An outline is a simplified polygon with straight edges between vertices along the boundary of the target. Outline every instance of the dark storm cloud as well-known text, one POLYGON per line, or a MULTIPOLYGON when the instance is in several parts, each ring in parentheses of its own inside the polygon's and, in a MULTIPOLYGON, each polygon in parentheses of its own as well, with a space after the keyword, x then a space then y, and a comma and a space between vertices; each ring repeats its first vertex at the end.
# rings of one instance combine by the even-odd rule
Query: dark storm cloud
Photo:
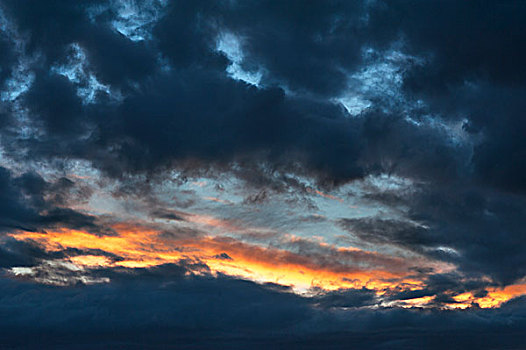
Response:
POLYGON ((403 199, 411 203, 410 217, 413 222, 375 217, 356 219, 342 219, 339 223, 351 233, 372 244, 397 245, 434 258, 455 263, 465 272, 469 274, 486 273, 505 285, 524 276, 526 272, 522 267, 526 261, 523 253, 526 246, 523 237, 526 202, 523 197, 488 191, 477 188, 458 188, 453 189, 438 187, 403 199))
POLYGON ((477 1, 459 3, 454 1, 431 1, 421 2, 413 0, 404 0, 381 4, 371 8, 370 23, 372 30, 378 37, 403 34, 411 51, 420 54, 427 54, 431 56, 431 69, 423 69, 414 73, 426 75, 428 79, 422 79, 417 75, 412 75, 410 80, 424 94, 433 91, 438 94, 447 94, 449 86, 463 83, 474 78, 487 79, 493 83, 509 85, 523 85, 526 79, 525 73, 516 69, 526 57, 524 22, 522 16, 526 10, 526 5, 520 1, 495 2, 477 1))
MULTIPOLYGON (((154 72, 158 69, 157 65, 158 52, 144 42, 133 42, 112 28, 110 21, 114 14, 107 1, 85 1, 81 3, 59 0, 43 3, 39 1, 26 1, 22 2, 9 0, 2 3, 2 8, 7 16, 14 24, 18 32, 29 39, 25 46, 25 54, 43 56, 36 64, 45 70, 38 75, 46 76, 51 66, 64 63, 71 57, 71 51, 67 49, 73 44, 79 45, 87 51, 87 57, 99 80, 125 90, 130 88, 129 84, 154 72), (99 8, 104 10, 96 13, 92 10, 99 8)), ((63 111, 70 116, 76 116, 78 111, 63 111)), ((58 92, 57 96, 69 96, 67 91, 58 92)), ((45 89, 41 85, 37 90, 45 89)), ((14 41, 21 38, 10 38, 14 41)))
POLYGON ((333 307, 338 308, 349 308, 366 306, 370 306, 378 304, 378 300, 375 291, 364 288, 360 289, 347 289, 334 291, 325 293, 314 299, 317 301, 317 305, 325 308, 329 308, 333 307))
POLYGON ((15 1, 7 0, 2 2, 2 8, 6 13, 15 23, 19 30, 30 35, 29 49, 37 50, 45 50, 47 56, 51 59, 56 59, 59 55, 63 45, 67 45, 85 29, 88 19, 84 4, 87 5, 96 3, 96 1, 91 1, 83 2, 83 5, 61 0, 55 0, 45 3, 37 1, 15 1))
POLYGON ((37 80, 25 98, 28 107, 42 120, 48 131, 47 138, 36 140, 22 140, 20 145, 36 149, 36 156, 71 156, 88 158, 110 174, 117 176, 125 172, 151 172, 157 168, 174 165, 174 161, 196 157, 214 164, 222 164, 254 154, 261 154, 264 159, 283 165, 291 164, 296 154, 311 171, 331 174, 337 179, 353 178, 362 173, 355 163, 359 139, 350 137, 358 132, 359 125, 343 117, 339 108, 327 103, 313 104, 306 100, 291 99, 278 89, 259 90, 221 76, 222 72, 194 70, 164 75, 149 82, 144 88, 146 92, 131 96, 120 106, 108 106, 104 109, 99 106, 83 106, 73 87, 64 77, 53 75, 37 80), (93 128, 87 140, 77 141, 81 133, 85 133, 88 127, 93 128), (57 95, 64 96, 63 100, 56 100, 57 95))
MULTIPOLYGON (((151 329, 168 327, 176 331, 207 329, 224 332, 239 332, 245 329, 266 331, 271 330, 278 330, 283 327, 293 327, 295 322, 308 315, 307 301, 291 293, 278 293, 250 282, 237 280, 226 277, 184 277, 192 266, 181 265, 167 265, 151 269, 143 269, 115 271, 101 271, 102 275, 110 275, 113 283, 93 286, 81 286, 61 289, 17 282, 3 279, 1 284, 6 292, 3 299, 5 303, 17 293, 26 294, 30 299, 31 290, 47 295, 41 309, 33 311, 30 315, 13 310, 9 313, 19 316, 4 323, 6 327, 15 329, 28 324, 33 330, 56 329, 73 332, 83 329, 87 332, 102 332, 111 328, 117 331, 129 331, 139 326, 151 329), (104 303, 98 308, 108 310, 84 326, 79 323, 87 316, 92 315, 91 307, 98 300, 104 303), (148 308, 144 303, 149 300, 153 303, 148 308), (52 311, 54 317, 48 317, 47 311, 52 311), (84 300, 79 304, 78 296, 84 300), (255 313, 259 317, 252 317, 255 313)), ((31 299, 15 303, 19 311, 30 306, 31 299)))
POLYGON ((363 290, 365 297, 337 292, 324 297, 304 298, 287 291, 221 276, 211 278, 207 276, 195 277, 186 275, 188 265, 167 265, 148 270, 112 271, 112 284, 59 288, 8 279, 0 280, 0 308, 2 329, 0 343, 8 347, 88 348, 126 345, 126 348, 207 348, 211 347, 246 348, 290 347, 295 348, 387 348, 391 349, 424 348, 435 349, 476 347, 481 349, 521 347, 525 312, 524 299, 511 300, 499 310, 437 311, 406 310, 394 308, 360 308, 368 294, 363 290), (333 308, 335 301, 349 309, 343 311, 333 308))
POLYGON ((448 115, 467 117, 469 121, 465 125, 466 131, 480 140, 473 149, 472 163, 473 179, 479 183, 513 193, 519 193, 524 194, 526 190, 526 171, 523 160, 526 159, 526 144, 523 136, 526 132, 526 124, 523 114, 526 107, 526 85, 517 83, 506 85, 502 82, 493 84, 482 79, 472 83, 460 84, 451 88, 450 96, 433 96, 429 98, 434 109, 447 111, 448 115))
POLYGON ((25 200, 20 189, 15 185, 10 173, 6 168, 0 168, 0 186, 1 190, 0 193, 1 199, 0 210, 1 226, 2 230, 9 228, 23 228, 23 226, 24 222, 37 220, 38 215, 25 200))
POLYGON ((54 183, 47 182, 39 175, 35 173, 25 173, 17 177, 5 168, 0 167, 0 231, 7 232, 17 230, 35 231, 58 226, 76 229, 86 229, 95 233, 100 233, 106 231, 98 226, 95 217, 83 214, 74 210, 57 206, 56 197, 64 186, 72 186, 66 180, 62 179, 54 183), (50 191, 55 191, 49 198, 45 198, 50 191))
POLYGON ((499 281, 506 284, 524 276, 526 272, 523 268, 525 243, 524 238, 524 217, 526 209, 526 203, 523 197, 484 191, 479 189, 467 190, 457 190, 445 194, 438 189, 425 195, 416 201, 412 215, 414 219, 430 223, 429 235, 435 245, 455 248, 459 254, 457 258, 454 253, 450 259, 459 263, 467 271, 472 273, 483 272, 490 274, 499 281))
MULTIPOLYGON (((340 95, 345 88, 350 74, 365 65, 361 49, 385 50, 401 38, 408 51, 427 60, 425 64, 406 70, 404 81, 410 100, 417 94, 438 114, 448 111, 442 100, 466 81, 515 86, 520 85, 520 75, 510 73, 525 52, 521 47, 521 5, 472 3, 458 6, 454 3, 400 1, 390 4, 349 2, 261 2, 245 4, 233 2, 170 2, 152 32, 153 39, 133 42, 110 26, 115 10, 108 9, 95 15, 90 9, 103 6, 101 1, 80 4, 57 1, 49 4, 8 1, 4 5, 6 13, 22 32, 29 32, 29 49, 44 53, 46 58, 26 98, 30 111, 43 121, 49 132, 45 139, 23 141, 26 147, 38 149, 42 156, 71 156, 89 159, 112 174, 150 170, 189 158, 218 162, 228 162, 246 155, 262 154, 272 165, 289 165, 298 160, 315 174, 338 181, 352 179, 372 171, 383 171, 450 180, 466 175, 469 151, 450 144, 446 135, 406 122, 397 110, 379 115, 374 109, 361 120, 348 120, 340 108, 323 101, 340 95), (120 106, 106 105, 104 96, 100 96, 98 105, 83 106, 71 81, 45 70, 67 59, 67 47, 74 43, 85 49, 89 66, 102 83, 122 88, 126 98, 120 106), (222 32, 231 32, 241 38, 246 70, 264 69, 262 88, 258 89, 226 78, 227 59, 215 50, 216 41, 222 32), (159 58, 165 57, 172 63, 172 73, 161 73, 159 58), (273 86, 283 86, 306 97, 289 97, 273 86), (82 145, 75 142, 78 136, 91 135, 82 145), (411 81, 426 85, 413 90, 411 81), (508 34, 498 41, 496 35, 500 32, 508 34), (457 20, 469 15, 473 22, 457 20), (60 136, 59 147, 52 147, 60 136)), ((477 127, 480 118, 471 103, 462 103, 463 113, 474 128, 487 130, 484 140, 474 149, 473 163, 480 179, 501 186, 522 189, 523 170, 514 166, 521 158, 523 146, 518 138, 525 127, 513 113, 520 110, 521 92, 506 90, 516 96, 504 111, 497 104, 485 109, 490 116, 477 127), (503 153, 507 156, 500 160, 503 171, 498 174, 493 161, 503 153), (503 118, 510 121, 499 126, 492 122, 503 118)))
POLYGON ((524 164, 526 144, 522 136, 526 131, 526 124, 522 116, 524 109, 526 76, 520 64, 526 57, 526 24, 522 19, 526 9, 525 4, 519 1, 499 2, 476 1, 459 3, 452 1, 397 1, 384 5, 371 13, 371 25, 384 35, 392 30, 402 33, 411 51, 429 56, 429 63, 408 73, 404 83, 408 91, 429 103, 433 111, 443 113, 446 117, 461 118, 465 117, 469 120, 468 131, 484 135, 483 141, 474 149, 473 163, 477 177, 487 183, 507 190, 524 192, 526 184, 526 172, 524 164))
POLYGON ((38 113, 39 117, 43 122, 50 136, 54 138, 67 136, 70 141, 84 131, 82 119, 81 120, 82 104, 81 99, 76 95, 76 91, 73 85, 69 83, 66 77, 57 75, 53 75, 42 73, 37 78, 32 88, 25 97, 26 106, 32 111, 38 113))
POLYGON ((411 246, 431 245, 432 239, 428 237, 425 229, 414 225, 414 224, 393 220, 377 218, 367 218, 363 219, 342 219, 340 223, 342 226, 365 241, 378 244, 399 244, 411 246))
POLYGON ((312 175, 329 182, 340 182, 359 177, 370 171, 396 171, 413 176, 435 174, 445 177, 454 175, 462 155, 431 130, 422 130, 404 121, 398 112, 389 117, 373 109, 364 119, 348 118, 341 107, 327 101, 343 92, 349 76, 362 63, 362 48, 368 45, 384 48, 366 23, 370 6, 356 2, 279 3, 274 1, 246 4, 219 2, 170 3, 153 31, 154 40, 133 42, 109 26, 112 10, 105 11, 94 19, 89 16, 89 8, 97 3, 72 4, 58 1, 52 6, 39 3, 22 5, 18 2, 6 2, 5 11, 22 32, 29 32, 29 50, 44 53, 46 60, 39 60, 40 69, 23 102, 46 129, 46 136, 9 142, 5 147, 16 157, 20 149, 30 149, 33 157, 78 157, 90 160, 115 177, 124 172, 147 172, 191 158, 200 159, 205 164, 223 164, 249 157, 269 162, 269 167, 288 169, 298 162, 312 175), (122 104, 114 107, 102 93, 98 93, 98 103, 85 105, 77 94, 75 85, 64 76, 49 71, 50 67, 64 63, 71 54, 67 48, 76 43, 85 51, 89 66, 101 83, 124 89, 125 98, 122 104), (249 87, 245 83, 227 78, 225 71, 228 60, 214 49, 220 33, 230 31, 242 38, 247 64, 261 67, 266 72, 262 88, 249 87), (155 60, 166 56, 172 64, 172 72, 162 74, 155 60), (288 96, 277 85, 300 92, 299 96, 288 96), (419 147, 430 141, 433 147, 419 147))
MULTIPOLYGON (((0 35, 0 87, 9 76, 10 72, 11 73, 9 68, 13 64, 14 58, 14 54, 12 50, 12 44, 9 40, 5 35, 0 35)), ((2 120, 0 116, 0 127, 2 120)))
POLYGON ((361 47, 365 42, 367 4, 360 2, 332 1, 328 2, 320 1, 309 2, 295 1, 284 2, 274 1, 264 1, 235 5, 224 12, 221 23, 225 30, 230 30, 246 38, 247 68, 263 67, 269 71, 268 79, 277 84, 282 84, 294 90, 304 91, 332 97, 346 87, 347 78, 345 70, 355 67, 361 60, 361 47))
POLYGON ((299 162, 310 174, 330 182, 339 182, 362 176, 368 171, 390 171, 399 165, 402 172, 439 170, 453 172, 457 165, 454 150, 426 129, 422 131, 402 120, 400 115, 385 118, 374 109, 370 119, 348 119, 342 108, 327 100, 342 92, 348 78, 343 72, 361 63, 361 48, 367 38, 365 26, 366 5, 317 2, 306 5, 297 3, 285 6, 275 2, 247 5, 199 2, 170 4, 154 31, 153 41, 133 42, 111 28, 104 16, 91 21, 86 14, 87 5, 63 4, 57 12, 50 13, 49 7, 33 22, 40 4, 31 9, 14 2, 6 4, 7 12, 20 27, 32 33, 30 47, 37 52, 43 51, 48 60, 41 63, 36 78, 23 102, 47 130, 46 136, 9 142, 5 147, 15 158, 21 149, 32 149, 32 157, 84 157, 114 176, 127 172, 146 172, 190 158, 196 158, 207 163, 222 164, 255 157, 270 163, 271 168, 288 168, 299 162), (100 82, 124 89, 125 99, 119 106, 112 105, 103 92, 96 93, 98 103, 84 105, 73 82, 49 69, 66 61, 71 54, 67 47, 77 43, 86 53, 87 63, 100 82), (247 60, 259 64, 267 71, 269 83, 259 89, 227 77, 225 71, 228 60, 214 50, 220 33, 230 30, 245 39, 247 60), (166 56, 173 64, 172 72, 161 73, 154 65, 153 57, 166 56), (288 96, 278 86, 287 86, 301 92, 298 96, 288 96), (431 140, 435 147, 422 149, 411 145, 431 140), (392 149, 391 153, 382 154, 384 149, 392 149), (393 148, 400 140, 403 146, 393 148), (321 96, 312 99, 312 92, 321 96))
POLYGON ((56 257, 51 254, 46 252, 40 247, 37 244, 17 241, 11 238, 3 238, 0 250, 0 267, 4 268, 8 268, 16 266, 35 266, 42 259, 51 258, 56 257))

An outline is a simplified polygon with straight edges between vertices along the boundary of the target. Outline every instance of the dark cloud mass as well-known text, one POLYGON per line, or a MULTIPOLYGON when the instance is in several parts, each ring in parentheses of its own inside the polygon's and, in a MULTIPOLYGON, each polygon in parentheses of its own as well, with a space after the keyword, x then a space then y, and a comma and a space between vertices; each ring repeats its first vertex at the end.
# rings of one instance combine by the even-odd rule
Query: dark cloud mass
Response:
POLYGON ((521 1, 320 1, 25 0, 0 0, 0 348, 389 348, 522 348, 521 335, 526 326, 526 135, 526 3, 521 1))
POLYGON ((60 179, 55 183, 48 183, 36 173, 25 173, 18 177, 14 177, 7 169, 0 167, 0 210, 0 231, 19 230, 35 230, 49 228, 56 226, 81 229, 82 228, 95 232, 99 230, 95 217, 81 213, 69 208, 62 207, 60 197, 72 184, 66 179, 60 179), (47 197, 52 190, 52 195, 47 197))
POLYGON ((429 349, 477 347, 484 348, 520 348, 522 344, 522 331, 524 327, 524 300, 517 300, 507 304, 497 311, 472 310, 456 315, 451 312, 426 312, 422 310, 389 309, 385 310, 353 309, 342 311, 330 308, 336 306, 351 307, 363 304, 371 295, 366 291, 355 291, 324 296, 315 307, 311 300, 263 286, 222 276, 215 278, 201 277, 183 278, 185 268, 180 266, 164 266, 152 271, 135 271, 134 275, 115 273, 112 285, 79 286, 63 289, 2 280, 2 331, 0 342, 18 347, 73 348, 88 348, 121 347, 135 349, 147 347, 158 348, 225 348, 242 349, 248 346, 255 348, 390 348, 429 349))

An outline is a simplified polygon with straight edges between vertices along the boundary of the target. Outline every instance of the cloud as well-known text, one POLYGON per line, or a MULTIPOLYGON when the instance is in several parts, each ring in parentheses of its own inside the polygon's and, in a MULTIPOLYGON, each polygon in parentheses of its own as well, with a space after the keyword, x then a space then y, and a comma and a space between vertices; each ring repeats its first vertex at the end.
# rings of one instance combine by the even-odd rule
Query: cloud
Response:
POLYGON ((2 203, 0 206, 0 232, 11 232, 20 230, 25 231, 36 231, 59 226, 72 228, 93 230, 93 232, 100 232, 105 231, 97 225, 95 217, 81 213, 72 209, 58 206, 54 201, 57 197, 53 199, 45 199, 49 191, 58 191, 53 194, 58 195, 61 187, 71 185, 59 180, 58 183, 48 183, 36 173, 25 173, 16 178, 7 168, 0 167, 0 199, 2 203))
POLYGON ((147 346, 155 349, 174 345, 189 347, 227 346, 240 349, 248 344, 257 348, 281 345, 315 348, 322 346, 338 348, 352 344, 368 347, 406 348, 423 346, 433 349, 447 346, 476 346, 489 349, 495 346, 520 347, 522 339, 519 335, 524 323, 520 315, 524 315, 524 304, 521 298, 505 305, 501 310, 458 312, 418 311, 392 308, 382 309, 360 308, 367 297, 367 291, 357 291, 312 298, 300 297, 290 292, 222 276, 216 278, 185 276, 186 266, 168 265, 153 269, 113 272, 111 284, 59 288, 2 279, 0 286, 3 295, 0 301, 3 327, 2 341, 3 345, 33 347, 37 345, 49 347, 66 346, 72 348, 97 347, 126 342, 131 348, 147 346), (336 302, 350 308, 345 311, 332 309, 336 302), (517 316, 511 320, 506 317, 511 311, 517 316), (137 336, 137 328, 145 333, 137 336))
MULTIPOLYGON (((326 339, 367 349, 373 340, 379 348, 471 346, 516 347, 525 307, 520 296, 525 293, 524 220, 526 208, 525 77, 525 5, 518 2, 386 1, 187 2, 160 0, 21 1, 3 0, 0 11, 0 264, 7 272, 0 285, 6 292, 0 307, 16 332, 29 323, 39 335, 58 328, 90 345, 114 330, 120 340, 133 335, 137 329, 160 329, 155 335, 166 344, 177 339, 190 347, 199 334, 204 348, 217 341, 233 347, 248 344, 322 347, 326 339), (444 312, 444 308, 467 308, 462 312, 444 312), (77 331, 83 320, 89 325, 84 333, 77 331), (184 339, 183 328, 194 332, 184 339), (46 319, 51 309, 58 317, 46 319), (100 334, 93 340, 85 334, 100 334)), ((43 336, 52 348, 58 338, 43 336)))
POLYGON ((470 188, 458 189, 454 192, 444 191, 440 188, 427 190, 410 195, 405 199, 412 203, 408 218, 404 221, 378 218, 342 219, 340 224, 351 233, 372 244, 382 244, 400 246, 436 259, 453 262, 468 274, 485 273, 492 276, 501 283, 507 284, 523 277, 524 273, 519 266, 522 256, 519 252, 521 244, 522 220, 524 213, 524 203, 522 198, 501 194, 482 194, 481 188, 470 188))

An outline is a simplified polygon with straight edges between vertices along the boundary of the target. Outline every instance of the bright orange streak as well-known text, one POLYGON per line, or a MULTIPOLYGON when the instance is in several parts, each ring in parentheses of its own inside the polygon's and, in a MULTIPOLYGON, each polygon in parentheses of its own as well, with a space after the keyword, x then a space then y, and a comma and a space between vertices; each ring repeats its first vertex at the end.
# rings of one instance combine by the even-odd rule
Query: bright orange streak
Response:
MULTIPOLYGON (((248 244, 231 238, 220 238, 211 236, 179 239, 165 237, 157 231, 143 227, 120 224, 113 227, 118 234, 114 236, 97 236, 83 231, 71 230, 59 230, 45 233, 37 232, 25 232, 9 235, 18 240, 31 240, 37 242, 49 251, 59 251, 69 248, 101 250, 119 257, 117 262, 105 256, 89 255, 74 256, 67 259, 76 265, 89 268, 100 266, 110 267, 119 266, 131 268, 156 266, 168 263, 176 263, 182 259, 204 262, 210 269, 212 273, 220 273, 261 282, 271 282, 291 286, 297 291, 306 291, 311 287, 316 287, 326 290, 334 290, 342 288, 360 288, 364 287, 375 290, 379 297, 391 290, 412 290, 424 288, 424 282, 408 278, 409 274, 399 260, 376 253, 363 251, 357 248, 337 248, 333 250, 337 255, 331 258, 320 260, 316 257, 295 253, 287 250, 248 244), (350 266, 341 262, 350 254, 366 260, 378 261, 390 269, 350 266)), ((497 307, 507 300, 526 293, 526 283, 499 288, 488 289, 488 294, 481 298, 475 298, 472 293, 466 293, 453 297, 458 303, 447 305, 452 308, 467 308, 475 301, 482 307, 497 307)), ((403 301, 407 307, 424 306, 433 300, 433 296, 403 301)), ((195 217, 197 221, 219 225, 229 225, 221 221, 215 221, 210 217, 195 217)), ((328 245, 322 242, 320 248, 328 245)))
POLYGON ((111 260, 108 258, 103 256, 87 255, 83 255, 79 256, 71 257, 69 260, 75 264, 79 266, 95 267, 96 266, 107 266, 111 265, 111 260))
POLYGON ((358 288, 365 287, 378 290, 382 294, 384 289, 404 283, 411 287, 420 282, 404 280, 404 273, 396 273, 378 269, 366 270, 351 267, 334 262, 321 264, 306 256, 275 248, 265 248, 240 242, 233 239, 221 239, 210 237, 174 240, 163 238, 157 231, 140 228, 131 228, 126 225, 118 225, 113 228, 120 234, 113 236, 96 236, 83 231, 71 230, 62 230, 45 233, 27 232, 10 235, 18 240, 34 240, 50 251, 58 251, 69 247, 80 249, 98 249, 116 255, 124 259, 114 262, 107 258, 90 255, 73 257, 69 260, 80 266, 104 266, 147 267, 176 262, 182 259, 190 259, 199 260, 207 264, 213 273, 221 273, 263 282, 272 282, 292 286, 298 290, 306 290, 313 286, 328 290, 343 288, 358 288), (231 259, 220 258, 222 253, 226 253, 231 259))
POLYGON ((495 287, 486 289, 488 293, 485 297, 478 298, 474 297, 471 292, 458 295, 453 298, 457 301, 461 304, 450 304, 451 307, 455 307, 455 305, 465 305, 469 306, 472 302, 476 302, 482 308, 492 308, 500 306, 503 303, 513 298, 526 294, 526 284, 516 284, 514 285, 510 285, 503 288, 499 288, 495 287))

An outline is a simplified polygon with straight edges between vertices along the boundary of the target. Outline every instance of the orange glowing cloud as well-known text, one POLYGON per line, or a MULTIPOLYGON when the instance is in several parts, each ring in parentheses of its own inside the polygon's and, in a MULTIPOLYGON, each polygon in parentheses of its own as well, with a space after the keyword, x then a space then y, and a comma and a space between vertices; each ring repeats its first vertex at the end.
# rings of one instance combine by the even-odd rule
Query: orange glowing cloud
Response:
MULTIPOLYGON (((416 287, 420 284, 418 281, 404 280, 407 274, 400 270, 390 271, 386 269, 372 268, 368 269, 344 264, 330 259, 322 260, 318 258, 272 247, 262 247, 241 242, 232 238, 205 237, 178 239, 167 238, 155 230, 121 224, 113 227, 118 234, 114 236, 96 236, 84 231, 72 230, 60 230, 43 233, 39 232, 25 232, 10 235, 18 240, 33 240, 49 251, 56 251, 72 248, 84 250, 99 250, 118 256, 118 260, 88 254, 71 257, 70 261, 80 266, 90 267, 97 266, 147 267, 177 262, 183 259, 192 259, 201 261, 207 264, 213 273, 221 273, 262 282, 272 282, 292 286, 298 290, 306 290, 311 287, 317 287, 328 290, 343 288, 359 288, 364 287, 381 290, 403 283, 416 287)), ((378 254, 353 249, 340 251, 341 258, 381 259, 378 254), (350 258, 347 254, 359 254, 350 258)))
MULTIPOLYGON (((390 291, 416 290, 425 287, 425 283, 414 276, 409 263, 416 263, 410 259, 388 256, 375 252, 365 251, 354 247, 338 248, 323 242, 308 241, 302 238, 289 236, 289 246, 279 247, 250 244, 230 237, 202 236, 181 238, 164 234, 160 231, 139 225, 117 224, 112 227, 118 234, 109 236, 94 235, 84 231, 65 229, 47 232, 22 232, 9 235, 20 241, 35 241, 48 251, 62 251, 68 248, 74 248, 88 251, 83 255, 72 256, 65 260, 83 268, 112 267, 138 268, 155 266, 187 260, 205 263, 213 274, 219 273, 260 282, 270 282, 293 287, 296 291, 305 292, 314 287, 329 291, 344 288, 366 288, 375 290, 379 297, 390 291), (307 247, 307 252, 294 251, 295 244, 302 247, 307 247), (93 251, 101 251, 106 252, 105 256, 89 253, 93 251)), ((458 302, 447 306, 453 308, 467 308, 475 301, 481 307, 495 307, 512 298, 526 293, 526 283, 500 288, 487 289, 487 296, 476 298, 470 292, 453 297, 458 302)), ((232 223, 205 216, 193 216, 194 221, 212 226, 231 227, 232 223)), ((402 307, 424 306, 431 302, 433 297, 404 300, 402 307)), ((452 267, 443 264, 423 261, 415 261, 422 266, 433 266, 436 272, 446 271, 452 267)))
POLYGON ((522 283, 511 285, 502 288, 496 287, 486 288, 487 295, 483 297, 476 297, 470 292, 461 294, 452 298, 459 303, 457 304, 450 304, 451 307, 458 308, 467 308, 473 303, 477 303, 482 308, 492 308, 500 306, 503 303, 513 298, 526 294, 526 284, 522 283))

